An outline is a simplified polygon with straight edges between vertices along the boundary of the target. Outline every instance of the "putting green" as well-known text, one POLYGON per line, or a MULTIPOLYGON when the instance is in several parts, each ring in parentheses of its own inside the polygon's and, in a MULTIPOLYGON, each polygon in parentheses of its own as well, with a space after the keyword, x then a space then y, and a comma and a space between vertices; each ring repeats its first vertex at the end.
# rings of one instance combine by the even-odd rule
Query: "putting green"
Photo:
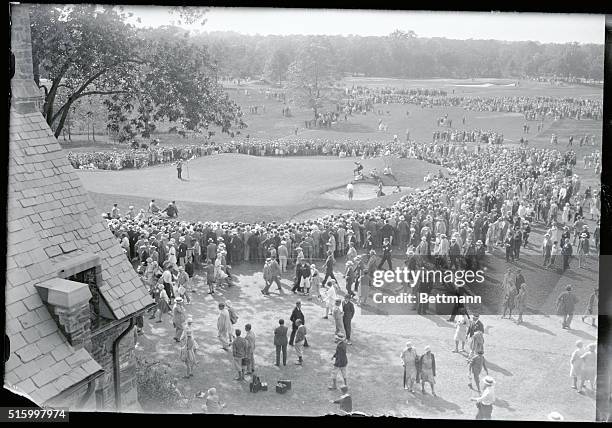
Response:
MULTIPOLYGON (((339 188, 343 189, 352 178, 355 158, 317 157, 290 157, 284 158, 262 157, 234 154, 222 154, 193 159, 183 171, 184 180, 178 180, 175 167, 171 165, 135 170, 107 171, 77 171, 85 187, 91 192, 113 195, 166 199, 213 204, 249 206, 281 206, 302 205, 321 198, 325 193, 339 188)), ((429 172, 438 172, 436 166, 415 159, 395 159, 393 166, 399 186, 416 188, 423 186, 423 177, 429 172)), ((382 158, 361 160, 366 172, 376 167, 380 172, 384 167, 382 158)), ((384 178, 384 185, 397 184, 390 178, 384 178)))

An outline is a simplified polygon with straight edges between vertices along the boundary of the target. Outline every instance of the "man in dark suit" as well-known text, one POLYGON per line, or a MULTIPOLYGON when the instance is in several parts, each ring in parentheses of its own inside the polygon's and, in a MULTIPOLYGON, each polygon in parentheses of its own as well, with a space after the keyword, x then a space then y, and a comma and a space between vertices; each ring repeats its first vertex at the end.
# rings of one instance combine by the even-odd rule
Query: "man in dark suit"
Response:
POLYGON ((346 340, 348 345, 351 345, 351 340, 350 342, 351 334, 351 323, 354 316, 355 310, 354 305, 351 300, 352 295, 354 293, 350 292, 345 295, 345 298, 342 304, 343 318, 343 323, 346 334, 346 340))
POLYGON ((451 239, 451 244, 449 250, 450 264, 450 268, 453 269, 460 269, 461 267, 459 264, 459 258, 461 254, 461 248, 457 242, 457 238, 453 237, 451 239))
POLYGON ((287 345, 288 341, 287 338, 288 328, 284 324, 284 320, 280 318, 279 322, 279 326, 274 329, 274 344, 276 348, 276 361, 275 365, 280 367, 280 356, 281 350, 283 355, 283 365, 286 366, 287 352, 287 345))
MULTIPOLYGON (((293 346, 296 333, 299 326, 297 323, 297 320, 301 320, 301 324, 305 326, 305 318, 303 313, 301 309, 301 301, 297 301, 291 315, 290 320, 292 323, 292 329, 289 341, 289 345, 293 346)), ((309 346, 306 338, 304 341, 304 346, 307 347, 309 346)))

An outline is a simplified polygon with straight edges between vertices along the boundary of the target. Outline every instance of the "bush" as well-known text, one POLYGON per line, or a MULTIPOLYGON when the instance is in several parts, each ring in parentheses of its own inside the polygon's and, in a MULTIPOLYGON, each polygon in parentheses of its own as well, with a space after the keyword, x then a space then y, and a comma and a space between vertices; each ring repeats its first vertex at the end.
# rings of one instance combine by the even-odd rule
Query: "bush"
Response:
POLYGON ((138 399, 142 407, 146 411, 152 411, 157 412, 171 410, 176 410, 183 405, 184 400, 176 387, 173 377, 168 373, 167 369, 169 365, 159 361, 148 361, 143 358, 137 358, 137 383, 138 399))

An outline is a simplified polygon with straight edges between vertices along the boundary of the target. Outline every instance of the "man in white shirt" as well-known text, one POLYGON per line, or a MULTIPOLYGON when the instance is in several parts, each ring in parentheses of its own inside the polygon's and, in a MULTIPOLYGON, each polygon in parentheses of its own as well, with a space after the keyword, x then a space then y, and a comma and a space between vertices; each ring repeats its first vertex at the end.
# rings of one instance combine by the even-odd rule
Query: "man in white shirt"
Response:
POLYGON ((487 419, 491 419, 492 409, 493 404, 496 400, 494 387, 495 383, 494 379, 490 376, 486 376, 484 379, 484 384, 483 391, 480 397, 472 397, 470 401, 475 401, 477 406, 478 410, 476 417, 477 420, 487 419))

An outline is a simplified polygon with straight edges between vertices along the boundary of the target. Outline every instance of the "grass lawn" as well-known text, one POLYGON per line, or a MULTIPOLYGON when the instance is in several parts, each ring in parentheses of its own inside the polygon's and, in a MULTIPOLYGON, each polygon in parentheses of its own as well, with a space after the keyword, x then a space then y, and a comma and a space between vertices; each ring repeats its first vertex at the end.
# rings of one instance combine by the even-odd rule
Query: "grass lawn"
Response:
MULTIPOLYGON (((379 198, 360 200, 332 199, 323 195, 328 190, 343 187, 351 180, 355 159, 326 157, 283 158, 257 157, 234 154, 223 154, 193 159, 182 175, 190 177, 181 182, 176 176, 176 169, 172 165, 136 170, 108 171, 77 171, 85 187, 90 191, 101 210, 109 210, 115 202, 124 210, 131 204, 137 209, 146 208, 151 198, 161 203, 171 200, 177 201, 182 218, 191 220, 234 221, 284 221, 306 210, 328 208, 361 210, 391 203, 398 199, 402 194, 389 195, 379 198)), ((396 184, 415 188, 424 186, 423 177, 430 172, 437 172, 438 168, 425 162, 411 159, 395 159, 394 165, 397 181, 384 177, 385 185, 396 184)), ((383 159, 366 159, 362 163, 366 172, 375 167, 381 172, 383 168, 383 159)))

